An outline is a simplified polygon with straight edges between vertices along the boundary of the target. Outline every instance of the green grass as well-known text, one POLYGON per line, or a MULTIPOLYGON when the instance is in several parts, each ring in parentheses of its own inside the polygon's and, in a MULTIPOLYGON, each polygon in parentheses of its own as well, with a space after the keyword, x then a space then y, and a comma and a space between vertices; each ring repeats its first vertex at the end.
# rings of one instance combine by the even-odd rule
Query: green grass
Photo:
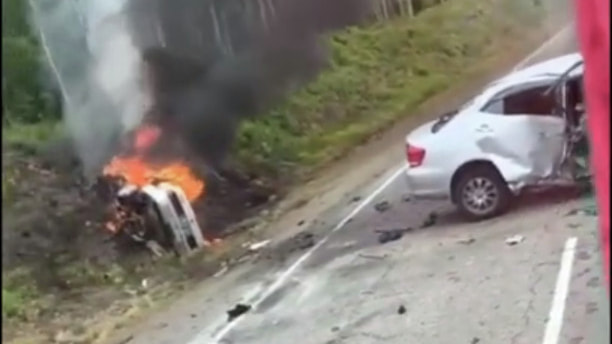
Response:
POLYGON ((33 301, 37 296, 34 288, 33 287, 33 282, 26 272, 21 269, 15 269, 14 271, 8 272, 3 271, 2 286, 2 316, 3 320, 8 319, 13 319, 25 317, 33 308, 35 306, 33 301))
POLYGON ((48 120, 31 124, 14 123, 4 125, 2 129, 2 137, 3 145, 28 147, 33 148, 38 148, 48 142, 52 138, 59 136, 62 132, 62 123, 55 120, 48 120))
MULTIPOLYGON (((58 137, 62 134, 62 126, 61 122, 50 120, 32 124, 23 124, 19 123, 5 124, 2 129, 2 138, 3 150, 7 147, 18 150, 22 153, 29 154, 38 152, 42 148, 52 139, 58 137)), ((11 158, 7 158, 3 163, 2 178, 2 194, 3 208, 11 205, 14 198, 14 190, 20 176, 20 172, 10 162, 11 158)))
POLYGON ((337 157, 377 132, 388 127, 398 120, 407 116, 427 99, 467 77, 486 57, 501 53, 494 49, 497 40, 516 40, 535 28, 539 14, 530 1, 520 0, 497 1, 487 0, 453 0, 425 11, 415 18, 402 18, 372 26, 352 28, 329 39, 332 55, 330 66, 312 83, 292 96, 283 104, 267 115, 243 124, 237 143, 236 154, 240 162, 252 169, 268 173, 283 173, 298 169, 320 166, 337 157))
POLYGON ((11 290, 3 288, 2 291, 2 318, 11 318, 22 314, 24 303, 25 298, 20 291, 11 290))

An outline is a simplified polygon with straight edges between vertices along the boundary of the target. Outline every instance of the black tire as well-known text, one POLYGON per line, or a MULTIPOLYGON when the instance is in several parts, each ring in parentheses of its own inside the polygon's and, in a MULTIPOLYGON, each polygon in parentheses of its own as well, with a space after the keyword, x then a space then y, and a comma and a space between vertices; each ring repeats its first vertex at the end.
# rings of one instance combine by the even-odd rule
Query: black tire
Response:
POLYGON ((505 181, 494 167, 485 165, 479 165, 468 169, 461 174, 452 191, 454 199, 460 213, 469 220, 476 221, 491 218, 499 215, 508 210, 512 198, 512 194, 505 181), (483 184, 482 190, 486 195, 482 203, 486 205, 482 209, 477 210, 479 202, 468 196, 470 191, 476 189, 474 185, 480 185, 483 184), (494 199, 490 205, 488 201, 491 195, 495 195, 494 199))

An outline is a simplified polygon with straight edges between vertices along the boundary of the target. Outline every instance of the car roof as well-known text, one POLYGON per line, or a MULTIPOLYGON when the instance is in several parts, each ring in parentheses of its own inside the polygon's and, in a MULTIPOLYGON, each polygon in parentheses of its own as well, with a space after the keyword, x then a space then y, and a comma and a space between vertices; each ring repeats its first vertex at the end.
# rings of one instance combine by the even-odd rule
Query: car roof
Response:
MULTIPOLYGON (((583 59, 580 53, 573 53, 564 55, 541 62, 520 70, 514 71, 503 77, 489 84, 481 94, 476 99, 473 105, 481 105, 489 100, 489 98, 510 87, 532 82, 554 79, 558 78, 564 73, 583 59)), ((569 77, 583 74, 583 66, 579 66, 572 71, 569 75, 569 77)))

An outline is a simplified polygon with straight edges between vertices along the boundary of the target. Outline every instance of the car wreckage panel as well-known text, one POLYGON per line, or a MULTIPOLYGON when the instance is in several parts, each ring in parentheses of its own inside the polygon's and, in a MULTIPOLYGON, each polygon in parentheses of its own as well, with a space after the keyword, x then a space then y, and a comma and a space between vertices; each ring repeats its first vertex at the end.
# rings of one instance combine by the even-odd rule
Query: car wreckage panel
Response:
POLYGON ((496 118, 490 122, 482 125, 477 129, 476 145, 485 159, 491 161, 498 169, 506 181, 512 185, 532 184, 544 179, 549 179, 555 176, 562 160, 565 138, 564 134, 565 122, 562 118, 522 115, 508 117, 490 115, 496 118))
MULTIPOLYGON (((476 129, 477 136, 476 145, 483 158, 493 163, 510 186, 516 191, 524 186, 575 182, 579 177, 588 175, 587 157, 588 151, 584 127, 580 124, 584 123, 585 115, 574 109, 581 107, 581 101, 574 96, 568 98, 566 90, 566 79, 562 76, 559 78, 536 81, 506 90, 493 97, 482 109, 483 120, 476 129)), ((571 79, 577 79, 574 74, 571 79)))

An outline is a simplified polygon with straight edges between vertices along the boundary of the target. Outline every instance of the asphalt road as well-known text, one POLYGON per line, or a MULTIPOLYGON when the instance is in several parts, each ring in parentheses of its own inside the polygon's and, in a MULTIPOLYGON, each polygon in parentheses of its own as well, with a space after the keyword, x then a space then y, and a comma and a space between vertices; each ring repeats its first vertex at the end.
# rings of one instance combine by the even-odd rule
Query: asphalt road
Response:
MULTIPOLYGON (((563 193, 548 194, 533 198, 525 198, 508 215, 475 224, 467 224, 457 219, 452 208, 443 202, 407 202, 403 196, 406 188, 397 162, 379 181, 360 190, 353 190, 342 203, 330 209, 306 230, 314 235, 313 246, 306 245, 288 251, 286 243, 262 250, 258 259, 244 264, 222 276, 208 280, 165 312, 155 315, 132 334, 128 344, 195 344, 224 343, 257 344, 284 343, 317 344, 404 343, 451 344, 501 343, 522 344, 591 344, 608 342, 607 309, 601 278, 595 217, 585 214, 567 215, 582 206, 585 200, 564 198, 563 193), (375 229, 414 228, 399 240, 383 244, 378 243, 375 229), (227 321, 226 311, 239 303, 249 304, 253 309, 231 322, 227 321), (435 224, 421 229, 424 221, 433 211, 437 214, 435 224), (524 240, 513 246, 506 244, 506 238, 520 234, 524 240), (378 211, 375 205, 385 201, 390 205, 385 211, 378 211)), ((575 37, 566 29, 525 60, 521 66, 575 50, 575 37)))

